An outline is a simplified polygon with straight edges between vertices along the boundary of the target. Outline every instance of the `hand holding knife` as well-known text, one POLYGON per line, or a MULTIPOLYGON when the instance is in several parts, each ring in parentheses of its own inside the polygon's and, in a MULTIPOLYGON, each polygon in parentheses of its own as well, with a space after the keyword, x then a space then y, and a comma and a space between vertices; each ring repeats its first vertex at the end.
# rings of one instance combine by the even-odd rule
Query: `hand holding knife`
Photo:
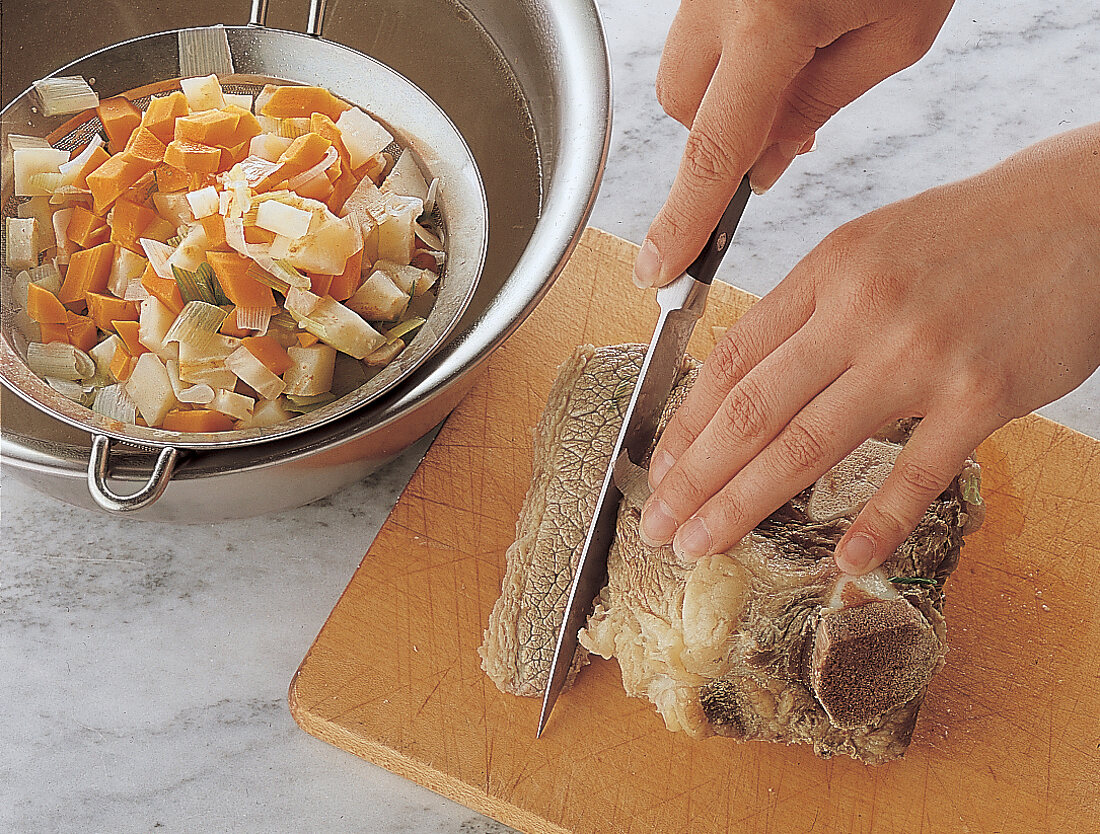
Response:
POLYGON ((558 696, 563 688, 578 645, 578 635, 592 609, 595 598, 606 580, 607 561, 622 493, 615 482, 614 467, 624 453, 633 464, 640 464, 652 443, 664 405, 678 377, 682 359, 697 321, 703 314, 711 283, 745 208, 750 191, 747 175, 742 181, 700 255, 679 278, 656 292, 660 315, 624 418, 598 498, 594 515, 581 550, 557 642, 536 735, 541 735, 558 696))

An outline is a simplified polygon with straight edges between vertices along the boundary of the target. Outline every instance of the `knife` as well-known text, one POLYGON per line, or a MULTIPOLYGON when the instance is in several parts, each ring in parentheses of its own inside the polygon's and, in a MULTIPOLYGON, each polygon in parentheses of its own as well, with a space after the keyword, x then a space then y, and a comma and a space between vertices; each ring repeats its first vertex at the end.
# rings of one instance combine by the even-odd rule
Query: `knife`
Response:
POLYGON ((555 650, 536 735, 541 736, 554 705, 563 688, 578 645, 579 633, 593 607, 594 600, 606 581, 607 561, 622 493, 615 480, 615 468, 624 454, 635 466, 642 462, 652 443, 663 408, 679 375, 682 360, 696 323, 703 314, 711 283, 745 208, 750 192, 747 174, 743 179, 701 253, 680 277, 656 292, 660 315, 624 417, 596 503, 596 508, 579 556, 555 650))

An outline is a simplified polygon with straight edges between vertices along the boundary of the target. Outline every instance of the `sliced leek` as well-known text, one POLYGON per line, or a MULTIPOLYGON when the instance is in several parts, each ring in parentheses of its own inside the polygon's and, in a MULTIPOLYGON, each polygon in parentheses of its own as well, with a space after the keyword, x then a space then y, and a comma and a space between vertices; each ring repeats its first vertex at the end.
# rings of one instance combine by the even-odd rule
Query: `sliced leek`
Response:
POLYGON ((99 106, 99 97, 83 77, 77 76, 44 78, 34 82, 33 85, 42 102, 43 114, 48 117, 78 112, 99 106))
POLYGON ((51 377, 69 380, 80 380, 92 378, 96 371, 96 365, 89 355, 70 344, 62 342, 43 343, 39 342, 30 342, 27 351, 27 364, 31 371, 42 377, 51 377))
POLYGON ((211 343, 227 316, 226 310, 202 301, 188 301, 170 327, 164 339, 165 343, 174 341, 188 344, 200 351, 211 343))

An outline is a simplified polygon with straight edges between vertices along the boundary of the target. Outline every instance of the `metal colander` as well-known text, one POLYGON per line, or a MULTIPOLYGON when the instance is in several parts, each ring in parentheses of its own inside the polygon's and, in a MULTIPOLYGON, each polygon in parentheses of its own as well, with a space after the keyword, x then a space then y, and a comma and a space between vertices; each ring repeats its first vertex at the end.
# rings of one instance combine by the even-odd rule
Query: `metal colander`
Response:
POLYGON ((344 386, 335 402, 276 426, 215 433, 180 433, 131 425, 108 419, 59 394, 25 366, 23 346, 11 327, 16 310, 12 290, 13 277, 6 265, 6 220, 23 200, 13 196, 13 173, 8 136, 13 133, 43 137, 56 147, 72 150, 88 141, 101 127, 97 118, 43 116, 35 93, 28 89, 0 113, 0 138, 4 151, 3 182, 0 194, 4 220, 0 236, 0 335, 0 380, 32 405, 67 423, 95 435, 89 467, 89 485, 94 498, 104 508, 117 511, 140 508, 155 500, 166 486, 181 449, 214 450, 260 443, 301 433, 336 420, 390 392, 447 339, 469 304, 481 274, 488 241, 488 213, 482 180, 467 145, 447 115, 413 83, 386 66, 354 50, 318 37, 325 4, 313 0, 306 34, 265 28, 266 1, 255 0, 249 26, 173 30, 130 40, 102 49, 57 71, 54 75, 82 75, 103 98, 124 93, 143 109, 152 94, 178 87, 178 78, 216 73, 226 91, 255 94, 267 83, 299 83, 321 86, 376 117, 396 138, 390 152, 412 153, 427 181, 439 177, 439 193, 429 226, 444 240, 446 257, 435 303, 425 323, 398 358, 372 377, 359 362, 348 363, 337 372, 344 386), (162 450, 150 482, 134 496, 116 496, 106 485, 111 439, 162 450))

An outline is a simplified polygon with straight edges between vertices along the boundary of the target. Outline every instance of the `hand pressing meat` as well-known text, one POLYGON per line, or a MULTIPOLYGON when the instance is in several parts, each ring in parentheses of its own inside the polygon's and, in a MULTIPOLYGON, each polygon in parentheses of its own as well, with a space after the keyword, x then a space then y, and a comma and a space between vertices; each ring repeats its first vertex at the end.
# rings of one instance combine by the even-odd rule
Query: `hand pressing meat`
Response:
POLYGON ((671 543, 681 559, 697 559, 727 550, 774 510, 809 485, 882 426, 898 418, 923 417, 890 474, 836 546, 839 568, 860 575, 878 566, 896 550, 959 471, 970 452, 998 427, 1071 391, 1100 364, 1100 123, 1040 142, 982 174, 876 210, 828 235, 779 285, 727 332, 706 362, 698 382, 662 436, 652 458, 649 481, 655 490, 642 510, 641 533, 647 544, 671 543))

